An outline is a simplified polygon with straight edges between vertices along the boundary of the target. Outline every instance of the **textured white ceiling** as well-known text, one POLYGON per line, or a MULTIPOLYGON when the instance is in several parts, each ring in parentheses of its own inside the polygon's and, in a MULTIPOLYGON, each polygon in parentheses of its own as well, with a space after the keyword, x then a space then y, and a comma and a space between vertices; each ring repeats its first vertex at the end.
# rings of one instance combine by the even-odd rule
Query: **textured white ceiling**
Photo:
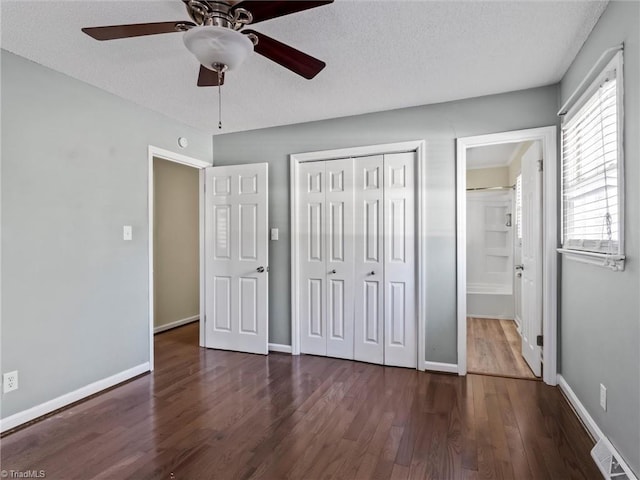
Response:
POLYGON ((486 146, 469 148, 467 151, 466 164, 468 170, 473 169, 500 167, 508 166, 511 162, 516 152, 523 144, 522 143, 508 143, 486 146))
MULTIPOLYGON (((560 80, 608 2, 604 1, 377 1, 337 0, 334 4, 256 24, 253 28, 325 61, 328 65, 313 81, 306 80, 253 53, 238 71, 228 73, 223 91, 223 133, 323 119, 440 102, 547 85, 560 80)), ((203 130, 217 133, 217 88, 196 88, 199 64, 184 47, 180 33, 101 42, 82 34, 80 27, 189 19, 180 0, 156 1, 2 1, 2 48, 203 130)))

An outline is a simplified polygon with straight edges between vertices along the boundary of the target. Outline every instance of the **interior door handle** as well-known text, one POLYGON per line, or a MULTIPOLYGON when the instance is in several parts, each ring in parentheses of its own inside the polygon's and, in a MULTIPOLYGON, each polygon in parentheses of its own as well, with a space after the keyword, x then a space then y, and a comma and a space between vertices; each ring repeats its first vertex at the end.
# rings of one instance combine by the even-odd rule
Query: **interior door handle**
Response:
POLYGON ((367 274, 369 275, 375 275, 376 272, 374 271, 372 271, 367 274))
POLYGON ((524 269, 524 265, 520 264, 521 265, 515 265, 515 270, 518 271, 523 271, 524 269))
POLYGON ((328 272, 330 274, 335 274, 337 273, 336 269, 334 269, 328 272))
POLYGON ((256 270, 258 271, 256 272, 262 273, 266 270, 265 269, 263 266, 259 266, 256 270))

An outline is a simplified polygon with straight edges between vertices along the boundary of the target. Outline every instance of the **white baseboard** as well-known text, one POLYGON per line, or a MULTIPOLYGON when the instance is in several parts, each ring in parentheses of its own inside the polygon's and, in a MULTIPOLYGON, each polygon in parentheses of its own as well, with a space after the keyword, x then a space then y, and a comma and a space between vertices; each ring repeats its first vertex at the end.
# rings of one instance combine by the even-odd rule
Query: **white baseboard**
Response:
POLYGON ((456 364, 436 362, 428 361, 424 361, 424 369, 428 371, 433 371, 438 372, 458 374, 459 372, 458 365, 456 364))
POLYGON ((144 373, 150 370, 150 364, 147 362, 137 366, 80 388, 76 390, 12 415, 0 420, 0 432, 4 432, 78 401, 144 373))
POLYGON ((199 320, 199 315, 194 315, 194 316, 174 321, 160 326, 154 327, 154 334, 162 332, 171 329, 199 320))
MULTIPOLYGON (((584 406, 562 375, 558 373, 557 376, 557 384, 585 426, 595 442, 603 440, 611 452, 615 452, 616 456, 620 463, 627 472, 631 472, 631 470, 622 458, 618 451, 613 446, 584 406)), ((637 480, 631 478, 629 480, 637 480)))
POLYGON ((271 351, 276 352, 287 353, 291 354, 292 352, 292 347, 289 345, 277 344, 273 343, 269 343, 268 346, 268 350, 271 351))
POLYGON ((558 385, 588 430, 592 438, 597 442, 599 439, 604 437, 603 433, 571 388, 561 374, 557 374, 557 379, 558 385))
POLYGON ((467 313, 467 317, 472 317, 482 319, 487 319, 506 320, 513 320, 515 319, 511 316, 503 315, 478 315, 471 313, 467 313))

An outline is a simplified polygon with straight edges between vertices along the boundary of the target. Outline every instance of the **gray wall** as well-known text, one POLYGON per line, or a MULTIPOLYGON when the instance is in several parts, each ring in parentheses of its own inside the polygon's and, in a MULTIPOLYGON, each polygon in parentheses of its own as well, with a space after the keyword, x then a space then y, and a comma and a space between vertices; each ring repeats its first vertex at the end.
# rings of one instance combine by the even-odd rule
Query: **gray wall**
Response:
POLYGON ((199 315, 199 258, 199 170, 192 167, 161 159, 154 158, 154 326, 159 327, 199 315))
POLYGON ((2 50, 2 245, 2 371, 19 370, 19 390, 2 395, 2 418, 148 361, 148 278, 147 149, 149 144, 176 151, 177 136, 188 136, 190 147, 183 153, 205 160, 212 158, 210 136, 66 76, 2 50), (133 242, 122 241, 122 227, 125 223, 133 226, 133 242))
POLYGON ((566 100, 605 49, 625 42, 624 70, 625 206, 625 237, 627 261, 625 272, 612 272, 602 268, 566 260, 562 260, 560 371, 591 415, 634 470, 636 474, 640 474, 640 345, 640 267, 638 261, 640 253, 640 151, 639 135, 640 129, 640 2, 614 2, 610 3, 562 81, 561 86, 561 104, 566 100), (607 387, 608 407, 605 413, 599 406, 599 383, 607 387))
MULTIPOLYGON (((455 163, 455 138, 460 137, 557 124, 557 86, 542 88, 453 102, 247 132, 214 136, 213 143, 215 165, 260 162, 269 162, 270 190, 269 211, 271 227, 280 228, 280 240, 270 242, 270 294, 269 298, 270 342, 290 344, 290 243, 289 220, 289 154, 312 151, 422 139, 427 140, 428 205, 426 215, 428 235, 427 244, 428 265, 427 278, 426 360, 457 363, 456 346, 455 163)), ((284 104, 282 108, 295 108, 284 104)))

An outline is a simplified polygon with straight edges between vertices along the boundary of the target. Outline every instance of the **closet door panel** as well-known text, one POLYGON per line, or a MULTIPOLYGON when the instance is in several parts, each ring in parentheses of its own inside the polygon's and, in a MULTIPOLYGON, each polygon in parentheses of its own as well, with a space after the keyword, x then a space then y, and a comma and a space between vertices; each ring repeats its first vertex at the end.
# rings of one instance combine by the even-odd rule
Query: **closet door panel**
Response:
POLYGON ((355 172, 355 230, 354 289, 354 356, 356 360, 382 364, 384 360, 384 312, 383 281, 384 277, 383 224, 383 155, 357 159, 354 166, 355 172))
POLYGON ((384 273, 384 364, 389 365, 417 368, 416 343, 417 330, 416 319, 416 297, 415 286, 416 282, 415 259, 415 196, 414 175, 415 153, 400 153, 384 155, 384 273))
POLYGON ((348 159, 325 161, 325 175, 326 240, 327 250, 326 273, 327 285, 326 304, 327 342, 326 347, 328 356, 340 358, 353 359, 353 262, 354 252, 353 229, 353 159, 348 159))
POLYGON ((326 283, 326 218, 325 195, 326 183, 324 162, 302 163, 299 168, 298 186, 299 198, 299 223, 300 231, 298 236, 300 257, 300 299, 299 304, 300 334, 300 347, 301 353, 321 355, 327 355, 326 304, 327 300, 326 283))

